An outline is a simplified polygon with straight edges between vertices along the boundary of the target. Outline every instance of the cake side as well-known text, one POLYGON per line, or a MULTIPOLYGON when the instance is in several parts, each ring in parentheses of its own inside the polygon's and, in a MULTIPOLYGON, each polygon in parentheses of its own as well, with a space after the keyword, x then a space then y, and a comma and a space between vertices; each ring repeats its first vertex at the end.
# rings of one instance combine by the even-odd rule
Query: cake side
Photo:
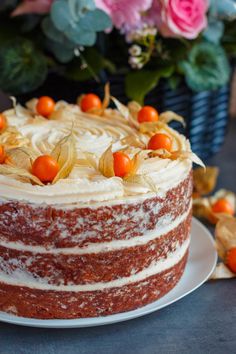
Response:
POLYGON ((161 229, 155 230, 140 237, 136 237, 131 244, 129 240, 121 242, 111 242, 99 244, 97 248, 92 244, 85 248, 73 248, 52 249, 48 250, 43 247, 24 246, 16 243, 0 243, 0 272, 11 277, 18 276, 32 277, 40 283, 47 283, 57 285, 66 285, 87 284, 99 282, 107 282, 124 277, 128 277, 141 271, 159 260, 167 258, 169 254, 174 252, 188 239, 190 230, 191 210, 178 218, 172 223, 161 229))
POLYGON ((135 203, 124 203, 107 206, 105 202, 103 207, 84 208, 75 206, 73 209, 66 209, 50 206, 43 206, 26 203, 11 201, 1 201, 0 206, 0 240, 6 242, 21 242, 27 245, 37 245, 46 247, 61 248, 78 246, 82 247, 89 243, 95 243, 115 240, 130 239, 144 234, 159 227, 162 227, 187 211, 190 207, 192 191, 192 174, 190 173, 179 185, 174 188, 167 191, 164 197, 154 196, 150 198, 142 199, 137 198, 135 203))
POLYGON ((114 287, 102 290, 86 291, 64 291, 63 289, 53 290, 40 289, 33 287, 29 287, 22 285, 16 285, 5 282, 0 277, 0 310, 20 316, 32 318, 50 319, 57 318, 57 319, 80 318, 102 316, 132 310, 145 305, 163 296, 175 286, 181 277, 183 273, 187 259, 188 251, 187 247, 184 247, 184 254, 180 254, 180 259, 173 265, 156 274, 149 276, 145 275, 143 280, 128 283, 120 287, 114 287))

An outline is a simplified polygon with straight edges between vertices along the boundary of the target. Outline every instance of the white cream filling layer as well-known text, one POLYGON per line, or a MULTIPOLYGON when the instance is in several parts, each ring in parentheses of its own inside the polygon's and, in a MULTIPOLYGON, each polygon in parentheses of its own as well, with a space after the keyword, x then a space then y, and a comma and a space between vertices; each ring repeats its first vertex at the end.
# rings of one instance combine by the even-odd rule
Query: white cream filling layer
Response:
POLYGON ((17 242, 8 242, 0 241, 0 246, 11 249, 28 252, 34 253, 57 254, 72 254, 79 255, 97 253, 102 253, 137 246, 143 245, 170 232, 186 219, 190 212, 192 206, 192 202, 187 211, 183 214, 170 223, 161 228, 150 232, 142 236, 138 236, 131 239, 125 240, 116 240, 108 242, 98 243, 91 243, 82 248, 80 247, 76 247, 53 249, 48 249, 41 246, 37 246, 25 245, 21 243, 17 242))
POLYGON ((162 259, 158 261, 153 263, 147 268, 131 276, 118 279, 108 282, 99 282, 91 284, 75 285, 59 285, 59 286, 37 282, 33 277, 28 276, 16 271, 9 275, 3 274, 5 273, 0 273, 0 282, 15 286, 27 287, 29 288, 50 291, 48 290, 55 291, 78 292, 91 291, 99 291, 112 288, 120 287, 128 285, 132 283, 140 282, 152 276, 162 272, 176 265, 184 256, 189 246, 190 242, 190 238, 188 238, 179 248, 172 253, 170 253, 166 259, 162 259))

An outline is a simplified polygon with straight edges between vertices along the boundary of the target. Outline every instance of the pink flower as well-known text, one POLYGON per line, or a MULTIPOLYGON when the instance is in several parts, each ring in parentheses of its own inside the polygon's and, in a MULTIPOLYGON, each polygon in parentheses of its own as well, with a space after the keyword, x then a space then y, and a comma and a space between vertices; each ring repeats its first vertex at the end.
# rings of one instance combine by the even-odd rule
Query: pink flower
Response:
POLYGON ((126 31, 140 26, 141 18, 141 13, 149 9, 152 3, 152 0, 95 0, 96 6, 106 12, 111 18, 114 26, 119 29, 126 31))
POLYGON ((16 8, 12 13, 12 16, 16 16, 25 14, 34 13, 40 14, 47 13, 50 11, 51 3, 52 5, 53 0, 23 0, 23 2, 18 6, 16 8))
POLYGON ((201 31, 207 26, 207 19, 206 14, 208 7, 208 0, 153 0, 152 6, 147 15, 147 21, 157 26, 162 35, 166 37, 183 37, 188 39, 192 39, 196 38, 201 31))

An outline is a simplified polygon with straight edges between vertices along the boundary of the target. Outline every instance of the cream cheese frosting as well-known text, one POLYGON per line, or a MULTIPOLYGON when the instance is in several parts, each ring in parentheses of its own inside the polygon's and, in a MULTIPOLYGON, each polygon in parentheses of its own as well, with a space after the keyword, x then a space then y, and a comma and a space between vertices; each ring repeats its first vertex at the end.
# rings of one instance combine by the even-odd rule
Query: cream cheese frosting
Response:
MULTIPOLYGON (((131 126, 128 122, 117 110, 107 109, 103 116, 88 114, 81 111, 78 105, 69 104, 63 101, 57 102, 55 110, 49 120, 33 114, 35 101, 29 105, 32 110, 23 108, 18 104, 16 108, 4 112, 9 125, 16 127, 19 132, 29 140, 31 146, 40 154, 50 154, 56 143, 65 136, 72 127, 76 140, 77 157, 84 152, 93 153, 97 161, 108 147, 112 144, 112 150, 116 151, 125 146, 121 144, 121 139, 131 135, 139 135, 146 144, 149 140, 149 136, 138 132, 136 128, 131 126)), ((29 183, 23 182, 8 176, 0 175, 0 194, 1 198, 20 200, 34 203, 61 204, 65 205, 109 201, 113 202, 125 200, 126 201, 154 194, 146 184, 125 182, 119 177, 106 178, 96 168, 76 165, 68 177, 60 180, 56 183, 43 186, 33 185, 29 183)), ((157 190, 156 194, 163 196, 169 189, 173 188, 186 178, 192 166, 191 159, 173 160, 154 157, 143 161, 137 173, 141 175, 146 175, 151 179, 157 190)), ((190 144, 186 138, 166 125, 161 131, 171 136, 173 140, 173 150, 190 151, 190 144)), ((137 152, 138 148, 131 148, 131 154, 137 152)))

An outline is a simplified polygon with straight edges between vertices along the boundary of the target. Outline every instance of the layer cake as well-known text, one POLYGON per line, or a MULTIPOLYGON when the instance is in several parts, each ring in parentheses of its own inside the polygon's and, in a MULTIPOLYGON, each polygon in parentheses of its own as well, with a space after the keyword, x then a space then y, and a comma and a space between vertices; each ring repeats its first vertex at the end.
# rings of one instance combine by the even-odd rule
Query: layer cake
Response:
POLYGON ((20 316, 45 319, 55 318, 59 319, 103 316, 136 309, 160 298, 173 288, 182 276, 186 264, 190 240, 192 181, 192 154, 188 140, 160 120, 159 125, 139 126, 135 109, 128 109, 116 102, 118 109, 106 108, 103 112, 83 113, 78 105, 59 101, 49 119, 40 116, 35 109, 38 99, 32 99, 25 108, 19 105, 3 113, 7 120, 7 127, 0 137, 1 141, 10 157, 14 157, 14 153, 22 153, 28 149, 38 155, 49 154, 64 137, 73 133, 76 151, 76 161, 68 175, 54 183, 38 185, 25 176, 14 174, 0 170, 0 310, 20 316), (109 147, 114 151, 125 151, 130 157, 141 156, 134 175, 127 178, 104 175, 99 167, 99 161, 109 147), (145 147, 153 133, 152 128, 170 136, 172 140, 172 151, 179 152, 168 156, 164 151, 152 152, 145 147))

